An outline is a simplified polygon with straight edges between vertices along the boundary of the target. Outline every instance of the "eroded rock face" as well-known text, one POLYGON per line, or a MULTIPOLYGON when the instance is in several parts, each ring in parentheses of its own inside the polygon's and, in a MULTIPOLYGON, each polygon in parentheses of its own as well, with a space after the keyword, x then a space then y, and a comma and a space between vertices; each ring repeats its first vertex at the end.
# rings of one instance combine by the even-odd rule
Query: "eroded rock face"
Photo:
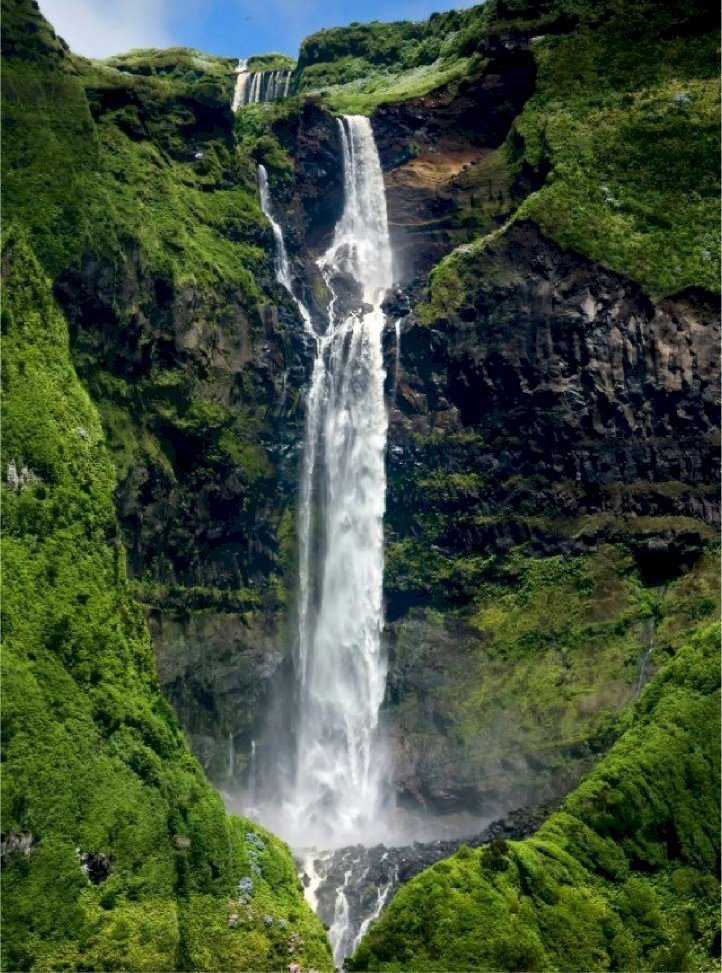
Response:
MULTIPOLYGON (((490 474, 492 490, 486 501, 497 510, 504 502, 501 484, 513 478, 537 478, 535 489, 547 490, 559 516, 576 516, 583 511, 599 510, 640 515, 678 514, 717 524, 719 511, 708 495, 718 477, 717 418, 719 395, 719 309, 714 297, 693 291, 654 304, 635 284, 572 252, 559 249, 530 224, 514 227, 480 254, 474 272, 478 283, 458 311, 429 330, 414 324, 402 338, 401 375, 391 419, 391 444, 405 448, 411 434, 473 427, 487 447, 479 465, 490 474), (680 483, 673 496, 654 485, 680 483), (615 485, 635 485, 635 491, 611 489, 615 485)), ((508 484, 506 499, 513 504, 514 498, 508 484)))
MULTIPOLYGON (((504 141, 515 118, 534 90, 536 71, 534 59, 529 49, 495 43, 488 51, 488 60, 481 74, 454 87, 444 87, 418 98, 381 105, 373 115, 372 122, 385 175, 390 232, 398 279, 407 281, 424 274, 458 242, 459 214, 467 198, 458 177, 471 166, 475 166, 504 141)), ((483 192, 491 193, 492 176, 483 184, 483 192)))
MULTIPOLYGON (((719 304, 712 296, 692 291, 655 303, 630 281, 550 242, 532 225, 517 225, 468 261, 468 294, 429 328, 415 323, 413 311, 402 318, 400 357, 391 333, 385 342, 389 389, 396 388, 389 427, 387 530, 390 547, 419 535, 419 522, 445 516, 428 557, 501 556, 515 548, 534 556, 586 554, 611 541, 630 551, 645 582, 659 588, 693 568, 718 524, 719 304), (422 470, 432 470, 449 484, 429 497, 429 487, 415 488, 422 470)), ((561 745, 552 725, 523 747, 510 741, 519 715, 500 702, 492 725, 474 735, 455 708, 455 689, 484 676, 484 633, 463 614, 470 592, 443 591, 447 607, 429 611, 429 591, 414 591, 387 574, 387 644, 390 654, 386 724, 394 755, 397 789, 406 801, 445 811, 466 807, 501 810, 531 801, 554 800, 570 789, 613 739, 613 730, 561 745)), ((633 698, 641 677, 610 680, 588 696, 586 706, 616 712, 633 698)), ((641 622, 636 637, 641 660, 651 637, 641 622)), ((559 659, 559 681, 563 685, 565 660, 559 659)), ((404 312, 403 301, 394 297, 396 313, 404 312)))

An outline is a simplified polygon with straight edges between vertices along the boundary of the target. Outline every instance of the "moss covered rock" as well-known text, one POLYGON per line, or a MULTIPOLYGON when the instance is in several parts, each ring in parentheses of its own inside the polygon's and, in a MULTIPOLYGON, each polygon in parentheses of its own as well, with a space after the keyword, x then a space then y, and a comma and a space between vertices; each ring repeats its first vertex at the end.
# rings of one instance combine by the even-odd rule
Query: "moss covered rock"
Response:
POLYGON ((401 890, 362 942, 349 966, 358 970, 527 970, 672 969, 707 970, 716 967, 719 945, 719 884, 713 873, 719 854, 719 626, 691 626, 676 639, 674 653, 638 701, 630 727, 600 764, 531 839, 488 846, 479 851, 464 850, 421 874, 401 890))
POLYGON ((51 295, 48 282, 22 232, 10 230, 3 247, 4 453, 8 466, 3 479, 4 533, 3 636, 3 827, 7 838, 3 865, 4 969, 170 970, 175 969, 277 969, 287 963, 289 937, 297 932, 303 963, 329 969, 331 959, 323 930, 306 907, 289 851, 252 823, 230 818, 189 751, 170 708, 159 692, 147 629, 126 583, 124 552, 114 512, 115 474, 98 416, 71 365, 66 324, 51 295))

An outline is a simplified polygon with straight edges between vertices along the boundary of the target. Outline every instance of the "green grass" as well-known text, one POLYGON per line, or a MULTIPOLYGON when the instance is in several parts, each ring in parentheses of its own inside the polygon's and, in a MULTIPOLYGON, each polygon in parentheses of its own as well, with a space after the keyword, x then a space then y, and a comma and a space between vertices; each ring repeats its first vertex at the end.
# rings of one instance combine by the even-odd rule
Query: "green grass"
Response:
POLYGON ((3 173, 6 221, 20 221, 29 229, 44 266, 53 278, 90 252, 110 262, 123 262, 131 245, 139 249, 151 270, 178 282, 191 281, 202 287, 230 281, 255 302, 260 297, 256 279, 266 259, 266 224, 257 201, 255 164, 233 150, 229 93, 216 76, 219 59, 210 59, 209 75, 199 55, 189 52, 135 52, 117 61, 136 66, 136 74, 64 55, 56 66, 46 57, 5 57, 3 67, 3 173), (191 76, 176 67, 166 73, 158 65, 184 65, 192 61, 191 76))
POLYGON ((51 296, 48 283, 22 232, 10 229, 3 248, 3 350, 4 456, 29 472, 20 490, 3 487, 3 829, 32 834, 32 850, 3 867, 3 969, 53 969, 134 970, 279 968, 287 963, 287 942, 293 930, 305 942, 300 954, 303 964, 331 968, 324 932, 304 903, 291 857, 283 845, 251 824, 229 818, 186 745, 168 704, 160 697, 147 628, 127 586, 123 550, 114 513, 115 476, 97 413, 71 366, 66 324, 51 296), (112 871, 100 885, 87 882, 77 850, 109 857, 112 871), (254 889, 242 922, 229 928, 229 913, 235 910, 236 886, 243 877, 253 877, 254 889), (265 847, 255 860, 244 833, 252 827, 265 847))
POLYGON ((466 848, 413 879, 397 895, 361 943, 349 968, 359 970, 546 970, 710 970, 718 967, 719 933, 719 884, 713 873, 719 853, 719 625, 707 623, 685 628, 668 647, 671 656, 637 703, 631 725, 607 756, 534 836, 523 842, 499 842, 475 852, 466 848))
POLYGON ((264 54, 255 54, 248 59, 248 70, 252 72, 264 71, 291 70, 295 67, 296 63, 292 57, 276 52, 271 52, 264 54))
POLYGON ((526 145, 526 159, 534 166, 551 166, 545 185, 521 205, 517 217, 534 219, 551 238, 637 280, 654 294, 668 294, 693 285, 715 291, 719 286, 718 164, 719 138, 718 34, 687 38, 626 38, 612 25, 607 29, 544 40, 534 47, 539 67, 538 89, 516 125, 526 145))
POLYGON ((173 47, 164 49, 138 49, 103 60, 93 60, 94 65, 111 67, 127 73, 182 82, 187 85, 197 85, 206 86, 211 82, 216 82, 222 89, 227 100, 231 100, 235 81, 235 70, 237 59, 214 56, 194 49, 179 47, 173 47))
POLYGON ((464 58, 447 62, 440 60, 399 72, 383 68, 378 68, 368 71, 364 62, 350 62, 347 66, 351 74, 359 76, 347 82, 336 85, 325 83, 327 76, 320 72, 307 71, 305 77, 307 86, 313 83, 318 87, 307 90, 308 94, 318 94, 326 106, 335 113, 370 115, 381 104, 423 96, 438 88, 455 85, 476 71, 479 63, 478 59, 464 58))

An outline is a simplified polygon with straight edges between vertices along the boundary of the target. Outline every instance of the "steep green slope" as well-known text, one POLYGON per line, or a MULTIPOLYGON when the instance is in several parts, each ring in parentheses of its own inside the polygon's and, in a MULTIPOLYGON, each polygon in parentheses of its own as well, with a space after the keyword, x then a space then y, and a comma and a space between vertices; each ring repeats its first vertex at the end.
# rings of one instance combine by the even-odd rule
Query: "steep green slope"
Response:
MULTIPOLYGON (((518 217, 534 219, 549 237, 637 280, 654 294, 669 294, 692 285, 718 291, 720 242, 717 206, 719 194, 719 16, 707 2, 658 4, 642 1, 592 3, 584 0, 517 1, 487 4, 420 23, 369 24, 323 31, 305 40, 299 57, 300 90, 317 89, 333 110, 372 113, 380 105, 456 89, 462 80, 480 74, 495 45, 530 46, 539 72, 536 90, 496 155, 463 175, 460 183, 476 201, 457 217, 461 226, 484 223, 485 188, 498 168, 510 174, 507 189, 517 201, 529 193, 519 184, 535 172, 543 185, 520 204, 518 217)), ((452 271, 444 266, 435 276, 453 283, 452 271)))
MULTIPOLYGON (((231 107, 235 62, 185 49, 137 51, 100 63, 74 57, 28 0, 3 0, 3 174, 5 219, 26 226, 34 250, 51 279, 71 329, 73 361, 99 410, 119 472, 119 494, 134 523, 126 534, 132 571, 151 600, 172 586, 177 602, 255 606, 259 599, 249 592, 250 576, 262 571, 278 579, 269 598, 277 608, 284 595, 280 532, 285 503, 269 508, 268 496, 282 494, 272 449, 279 419, 275 399, 294 352, 289 350, 295 311, 274 282, 271 231, 257 203, 257 162, 235 144, 231 107)), ((287 413, 296 411, 297 399, 288 397, 287 413)))
POLYGON ((719 967, 719 884, 714 875, 719 859, 719 626, 706 624, 694 625, 675 636, 673 655, 638 701, 631 726, 608 755, 533 837, 523 842, 496 843, 474 852, 463 847, 455 856, 425 871, 401 890, 361 944, 350 967, 357 970, 709 970, 719 967))
POLYGON ((141 614, 129 592, 113 503, 114 474, 97 414, 70 363, 66 325, 50 293, 48 283, 22 234, 11 230, 3 248, 4 299, 3 310, 4 483, 3 594, 3 948, 5 969, 172 970, 278 969, 287 964, 291 945, 305 964, 329 968, 329 952, 323 931, 305 904, 290 855, 282 844, 252 823, 230 818, 185 745, 170 708, 159 694, 148 636, 141 614))
POLYGON ((186 50, 139 52, 104 63, 92 63, 68 53, 45 20, 23 0, 3 0, 3 175, 6 220, 21 220, 30 230, 42 263, 53 278, 88 252, 118 264, 127 259, 128 244, 139 247, 151 270, 181 281, 191 280, 200 285, 228 281, 241 284, 248 297, 259 297, 255 277, 261 273, 266 253, 257 245, 264 240, 265 225, 255 194, 255 167, 232 151, 230 101, 234 82, 231 62, 202 58, 186 50))

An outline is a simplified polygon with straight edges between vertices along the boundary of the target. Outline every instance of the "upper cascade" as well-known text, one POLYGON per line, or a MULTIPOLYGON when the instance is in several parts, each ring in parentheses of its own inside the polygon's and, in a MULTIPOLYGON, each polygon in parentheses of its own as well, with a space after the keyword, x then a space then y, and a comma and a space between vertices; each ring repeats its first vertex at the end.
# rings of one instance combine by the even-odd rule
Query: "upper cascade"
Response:
POLYGON ((240 59, 236 68, 237 77, 232 104, 233 112, 246 105, 263 103, 287 97, 290 93, 292 69, 281 69, 270 71, 248 71, 248 59, 240 59))

